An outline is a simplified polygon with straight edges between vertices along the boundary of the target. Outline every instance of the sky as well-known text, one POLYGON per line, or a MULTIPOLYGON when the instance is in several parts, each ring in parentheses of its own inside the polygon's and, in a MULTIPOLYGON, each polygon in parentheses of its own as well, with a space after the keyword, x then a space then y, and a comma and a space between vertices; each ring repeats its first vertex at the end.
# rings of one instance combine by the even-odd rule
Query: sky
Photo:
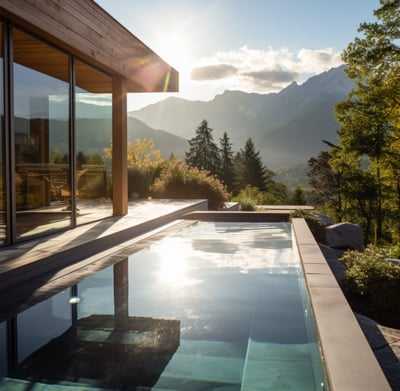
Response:
POLYGON ((341 53, 358 34, 359 23, 376 21, 373 12, 380 7, 380 0, 94 0, 107 12, 179 72, 180 92, 171 94, 153 93, 128 94, 128 111, 135 110, 171 96, 192 100, 208 101, 227 90, 238 90, 250 93, 265 93, 278 92, 294 81, 301 84, 310 77, 342 64, 341 53))

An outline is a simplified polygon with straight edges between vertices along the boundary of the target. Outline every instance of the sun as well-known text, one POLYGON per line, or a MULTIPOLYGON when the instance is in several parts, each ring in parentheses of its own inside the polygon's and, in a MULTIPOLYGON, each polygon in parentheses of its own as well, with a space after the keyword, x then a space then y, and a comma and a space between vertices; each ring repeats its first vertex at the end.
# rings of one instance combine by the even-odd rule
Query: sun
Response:
POLYGON ((173 238, 166 238, 157 245, 156 252, 160 260, 159 270, 157 272, 160 282, 172 288, 178 288, 199 283, 199 281, 191 277, 191 271, 190 258, 192 251, 192 249, 190 245, 181 239, 172 237, 173 238))
POLYGON ((184 71, 189 66, 191 53, 190 46, 184 34, 177 31, 172 31, 174 32, 167 33, 163 35, 159 35, 156 40, 156 53, 168 63, 180 72, 184 71))

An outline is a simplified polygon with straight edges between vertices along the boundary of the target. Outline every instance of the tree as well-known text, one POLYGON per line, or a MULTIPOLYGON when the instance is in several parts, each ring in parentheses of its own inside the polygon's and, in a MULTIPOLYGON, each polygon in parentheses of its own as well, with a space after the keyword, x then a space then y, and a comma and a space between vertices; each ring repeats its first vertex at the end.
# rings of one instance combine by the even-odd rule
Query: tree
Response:
POLYGON ((235 161, 235 174, 234 187, 237 192, 249 185, 263 191, 267 190, 268 182, 272 181, 273 172, 267 169, 262 162, 259 151, 256 151, 254 144, 251 138, 249 138, 244 147, 236 156, 235 161))
POLYGON ((213 129, 209 128, 207 120, 203 120, 196 130, 196 134, 195 137, 189 140, 190 150, 186 154, 186 163, 198 168, 200 170, 205 170, 214 175, 218 173, 220 165, 220 158, 218 146, 214 142, 212 133, 213 129))
POLYGON ((226 132, 224 132, 223 136, 220 140, 220 157, 221 163, 219 174, 220 178, 226 186, 228 190, 232 190, 234 177, 234 154, 232 149, 232 145, 226 132))
POLYGON ((303 188, 300 186, 296 186, 293 192, 289 201, 291 205, 306 205, 307 203, 303 188))
MULTIPOLYGON (((375 199, 372 204, 370 198, 371 193, 360 188, 355 190, 356 183, 352 183, 353 194, 364 195, 370 206, 373 204, 373 219, 378 240, 383 238, 384 219, 388 216, 391 195, 389 178, 393 178, 393 159, 399 161, 399 155, 395 153, 394 145, 399 139, 400 132, 398 118, 400 99, 400 48, 398 44, 400 37, 400 0, 384 1, 381 7, 373 13, 379 21, 372 23, 362 23, 359 28, 359 32, 363 33, 363 37, 358 37, 347 47, 342 56, 343 60, 348 64, 346 72, 349 77, 355 80, 355 88, 351 91, 347 100, 338 104, 335 108, 336 117, 340 125, 339 136, 340 160, 356 159, 359 163, 357 175, 370 179, 369 183, 363 180, 358 183, 359 188, 373 182, 375 199)), ((400 186, 398 181, 391 186, 400 186)))
POLYGON ((322 205, 327 209, 326 213, 331 214, 333 219, 340 222, 343 221, 346 202, 343 192, 343 176, 340 169, 333 170, 331 163, 332 158, 330 153, 326 151, 321 151, 317 157, 310 158, 308 162, 309 170, 307 174, 309 184, 312 188, 312 194, 313 202, 317 205, 322 205))

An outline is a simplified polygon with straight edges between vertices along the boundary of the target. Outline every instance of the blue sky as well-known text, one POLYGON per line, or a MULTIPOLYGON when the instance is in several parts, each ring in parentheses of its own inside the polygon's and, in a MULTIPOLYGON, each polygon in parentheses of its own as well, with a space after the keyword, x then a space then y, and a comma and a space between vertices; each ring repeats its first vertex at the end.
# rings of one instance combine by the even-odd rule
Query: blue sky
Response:
MULTIPOLYGON (((380 7, 380 0, 147 0, 143 1, 123 0, 95 0, 99 5, 170 64, 180 72, 180 92, 171 95, 193 100, 209 100, 226 90, 240 90, 248 92, 264 93, 277 92, 294 81, 302 83, 309 77, 341 64, 340 54, 355 37, 360 23, 375 21, 373 11, 380 7)), ((128 101, 128 110, 133 110, 170 96, 166 94, 130 94, 128 101)))

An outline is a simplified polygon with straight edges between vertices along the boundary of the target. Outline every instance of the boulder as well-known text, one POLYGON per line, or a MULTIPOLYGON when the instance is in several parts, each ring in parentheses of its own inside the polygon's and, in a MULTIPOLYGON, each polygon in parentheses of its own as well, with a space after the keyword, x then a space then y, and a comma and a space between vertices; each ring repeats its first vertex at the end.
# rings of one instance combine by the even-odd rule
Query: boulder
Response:
POLYGON ((336 250, 323 244, 319 243, 320 249, 337 281, 340 283, 342 282, 344 278, 346 273, 346 269, 343 263, 339 259, 343 254, 343 250, 336 250))
POLYGON ((334 223, 329 217, 323 214, 316 212, 313 211, 309 213, 309 214, 320 221, 322 225, 326 226, 333 225, 334 223))
POLYGON ((325 237, 325 244, 331 248, 342 249, 351 249, 360 251, 364 250, 363 236, 361 227, 357 224, 346 222, 342 222, 344 223, 335 224, 325 227, 324 231, 325 237))

